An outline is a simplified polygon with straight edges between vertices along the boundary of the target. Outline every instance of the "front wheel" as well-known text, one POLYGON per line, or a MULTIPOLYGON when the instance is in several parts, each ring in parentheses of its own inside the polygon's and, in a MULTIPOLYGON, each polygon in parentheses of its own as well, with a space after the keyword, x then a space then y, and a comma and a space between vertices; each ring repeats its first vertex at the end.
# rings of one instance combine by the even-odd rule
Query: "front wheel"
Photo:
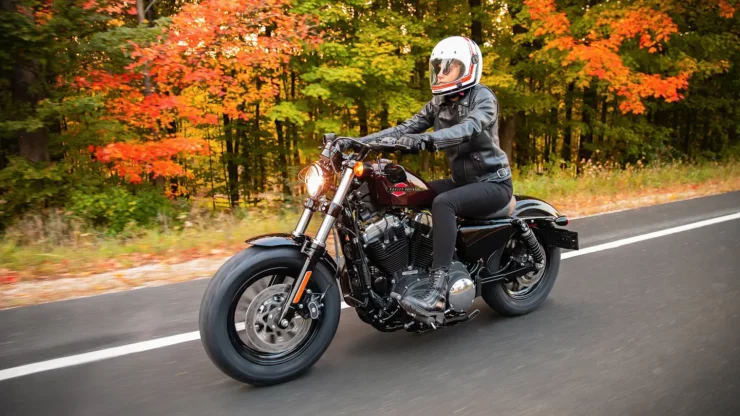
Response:
MULTIPOLYGON (((543 246, 538 229, 533 229, 538 241, 542 246, 545 259, 545 266, 542 270, 531 272, 526 275, 517 278, 511 282, 490 283, 483 286, 481 294, 486 304, 502 316, 519 316, 527 314, 538 308, 544 301, 552 290, 559 271, 561 257, 560 248, 543 246)), ((509 242, 502 260, 502 264, 528 254, 525 243, 515 236, 509 242)))
POLYGON ((322 263, 317 264, 307 286, 313 293, 324 293, 320 315, 318 319, 303 318, 297 313, 288 328, 282 329, 275 324, 275 318, 285 298, 289 296, 292 282, 300 272, 305 258, 295 247, 264 248, 254 246, 240 252, 223 265, 210 281, 201 304, 199 325, 202 343, 209 357, 219 369, 229 376, 239 381, 255 385, 267 385, 285 382, 302 374, 318 361, 330 344, 336 332, 340 318, 341 302, 337 286, 331 283, 333 276, 330 269, 322 263))

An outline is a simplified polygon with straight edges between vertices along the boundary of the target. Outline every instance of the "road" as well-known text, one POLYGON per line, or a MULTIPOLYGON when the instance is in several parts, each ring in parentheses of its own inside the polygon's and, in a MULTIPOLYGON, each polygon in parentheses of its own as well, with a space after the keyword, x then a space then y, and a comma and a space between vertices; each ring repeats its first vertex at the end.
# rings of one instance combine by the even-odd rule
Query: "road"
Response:
MULTIPOLYGON (((269 415, 493 415, 740 415, 740 218, 565 259, 553 292, 541 309, 521 318, 502 318, 477 301, 481 314, 469 323, 427 334, 379 333, 359 320, 352 309, 344 309, 336 338, 326 354, 306 376, 279 386, 256 389, 225 377, 209 361, 197 339, 93 362, 16 376, 6 370, 33 363, 197 331, 197 309, 206 284, 205 280, 0 311, 0 376, 0 414, 5 415, 269 415)), ((581 234, 581 246, 585 248, 740 212, 740 192, 576 220, 569 227, 581 234)))

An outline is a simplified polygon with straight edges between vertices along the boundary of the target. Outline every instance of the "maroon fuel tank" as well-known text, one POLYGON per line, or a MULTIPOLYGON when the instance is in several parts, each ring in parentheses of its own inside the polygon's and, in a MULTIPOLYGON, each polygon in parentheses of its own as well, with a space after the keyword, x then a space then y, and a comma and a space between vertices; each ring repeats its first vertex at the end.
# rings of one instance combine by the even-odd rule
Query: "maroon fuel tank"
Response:
POLYGON ((379 205, 421 208, 430 208, 436 194, 422 178, 399 165, 389 161, 381 161, 380 165, 376 162, 371 164, 373 170, 372 175, 368 180, 375 195, 375 204, 379 205))

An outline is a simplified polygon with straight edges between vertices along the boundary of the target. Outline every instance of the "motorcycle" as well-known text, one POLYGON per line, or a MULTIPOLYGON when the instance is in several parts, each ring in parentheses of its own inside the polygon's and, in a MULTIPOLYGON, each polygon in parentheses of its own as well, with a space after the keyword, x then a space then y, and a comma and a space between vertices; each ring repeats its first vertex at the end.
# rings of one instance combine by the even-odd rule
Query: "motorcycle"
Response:
POLYGON ((538 308, 550 293, 558 274, 562 249, 578 250, 578 233, 562 229, 570 220, 545 201, 532 197, 515 195, 506 207, 482 218, 459 218, 455 254, 446 291, 446 308, 442 314, 423 316, 405 310, 398 300, 428 287, 428 274, 432 261, 432 218, 429 210, 436 193, 417 175, 381 155, 398 151, 415 153, 419 150, 384 141, 366 144, 352 138, 326 134, 320 159, 301 171, 298 177, 305 182, 308 194, 301 217, 292 233, 265 235, 247 240, 249 246, 226 261, 209 282, 201 304, 199 326, 202 344, 208 356, 219 369, 236 380, 253 385, 266 385, 284 382, 303 374, 318 361, 330 344, 338 328, 342 302, 354 309, 362 321, 383 332, 398 331, 427 332, 469 321, 479 313, 478 309, 471 310, 476 298, 481 297, 488 306, 504 317, 524 315, 538 308), (324 214, 321 224, 313 238, 305 234, 314 213, 324 214), (328 253, 327 244, 332 231, 338 261, 328 253), (342 142, 353 152, 340 151, 342 142))

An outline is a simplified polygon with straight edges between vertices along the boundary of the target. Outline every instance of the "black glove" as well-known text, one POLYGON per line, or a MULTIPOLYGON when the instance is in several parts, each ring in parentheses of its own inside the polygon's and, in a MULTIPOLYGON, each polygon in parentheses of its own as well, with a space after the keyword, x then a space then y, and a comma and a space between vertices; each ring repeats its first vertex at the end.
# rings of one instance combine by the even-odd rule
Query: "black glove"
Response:
POLYGON ((333 147, 334 151, 344 152, 352 147, 355 143, 348 139, 340 139, 335 142, 333 147))
POLYGON ((350 145, 347 141, 343 140, 339 140, 334 143, 333 147, 333 151, 336 152, 342 152, 346 151, 349 147, 350 145))
POLYGON ((398 143, 409 147, 415 150, 428 150, 433 151, 434 149, 433 142, 426 135, 422 134, 408 134, 402 136, 398 141, 398 143))
POLYGON ((419 149, 422 142, 419 138, 409 135, 403 135, 397 140, 397 144, 401 145, 406 146, 412 149, 419 149))

